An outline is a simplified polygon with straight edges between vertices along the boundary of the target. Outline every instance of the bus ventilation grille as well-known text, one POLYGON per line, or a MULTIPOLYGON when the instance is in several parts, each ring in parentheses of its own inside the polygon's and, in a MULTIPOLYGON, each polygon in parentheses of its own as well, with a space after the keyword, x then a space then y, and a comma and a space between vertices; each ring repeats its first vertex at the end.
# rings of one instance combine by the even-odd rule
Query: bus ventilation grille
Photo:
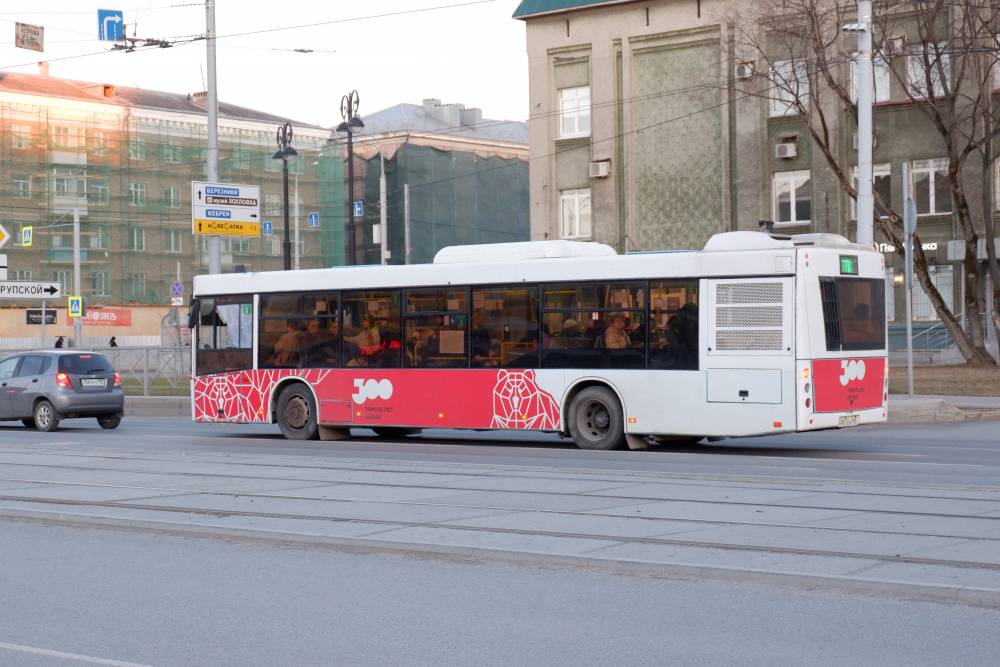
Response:
POLYGON ((784 347, 784 296, 782 282, 747 282, 717 283, 715 297, 715 338, 713 350, 719 352, 747 351, 752 352, 783 351, 784 347))

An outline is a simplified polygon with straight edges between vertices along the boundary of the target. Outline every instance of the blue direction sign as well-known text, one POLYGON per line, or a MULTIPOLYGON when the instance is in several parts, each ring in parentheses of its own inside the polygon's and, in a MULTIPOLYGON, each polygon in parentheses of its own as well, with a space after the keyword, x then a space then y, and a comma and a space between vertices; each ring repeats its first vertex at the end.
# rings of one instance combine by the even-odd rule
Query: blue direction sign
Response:
POLYGON ((272 221, 268 220, 263 222, 262 229, 262 234, 265 236, 271 236, 273 233, 273 225, 272 221))
POLYGON ((123 40, 125 34, 124 30, 123 11, 119 10, 98 9, 99 39, 103 41, 113 41, 115 42, 123 40))
POLYGON ((364 204, 363 200, 357 200, 353 202, 353 213, 354 217, 364 217, 364 204))
POLYGON ((319 216, 318 212, 310 212, 308 215, 308 227, 313 228, 318 228, 320 225, 319 220, 319 216))

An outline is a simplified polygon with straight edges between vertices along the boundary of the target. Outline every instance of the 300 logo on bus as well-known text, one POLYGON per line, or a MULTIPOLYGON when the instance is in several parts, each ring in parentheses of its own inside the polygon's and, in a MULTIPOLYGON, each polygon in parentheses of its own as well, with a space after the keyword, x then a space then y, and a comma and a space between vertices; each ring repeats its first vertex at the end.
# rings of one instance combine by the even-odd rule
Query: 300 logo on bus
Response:
POLYGON ((840 362, 843 373, 839 379, 841 385, 846 386, 852 381, 856 380, 859 381, 864 379, 866 373, 866 369, 864 360, 845 360, 840 362))
POLYGON ((373 379, 355 378, 353 381, 354 386, 358 391, 352 395, 353 401, 359 405, 364 404, 366 400, 380 398, 386 400, 392 397, 393 391, 393 386, 390 380, 386 379, 378 380, 373 379))

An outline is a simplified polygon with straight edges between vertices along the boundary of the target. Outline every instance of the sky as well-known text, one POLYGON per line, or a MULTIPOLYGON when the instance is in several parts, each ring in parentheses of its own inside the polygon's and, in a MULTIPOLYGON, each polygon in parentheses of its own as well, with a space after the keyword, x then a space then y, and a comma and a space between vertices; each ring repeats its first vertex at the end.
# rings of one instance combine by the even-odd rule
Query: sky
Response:
MULTIPOLYGON (((403 102, 419 104, 425 97, 482 108, 486 118, 525 120, 528 114, 528 77, 524 23, 511 18, 518 0, 369 0, 362 2, 303 0, 216 0, 216 20, 219 100, 327 127, 339 123, 341 96, 357 89, 360 99, 360 116, 403 102), (297 53, 293 49, 312 49, 314 53, 297 53)), ((0 3, 0 70, 37 74, 37 61, 48 59, 52 76, 183 93, 205 90, 205 41, 129 53, 109 52, 112 43, 98 41, 97 8, 123 10, 128 35, 148 39, 183 39, 205 33, 205 3, 192 0, 130 0, 127 4, 109 0, 18 0, 32 11, 13 9, 14 3, 0 3), (45 52, 41 53, 14 47, 15 22, 45 26, 45 52)))

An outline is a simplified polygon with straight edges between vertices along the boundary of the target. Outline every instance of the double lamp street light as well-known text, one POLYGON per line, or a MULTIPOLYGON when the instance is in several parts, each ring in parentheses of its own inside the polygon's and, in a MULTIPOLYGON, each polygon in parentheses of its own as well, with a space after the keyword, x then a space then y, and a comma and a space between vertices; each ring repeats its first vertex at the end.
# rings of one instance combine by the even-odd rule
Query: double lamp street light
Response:
POLYGON ((336 133, 347 133, 348 161, 348 192, 349 198, 347 236, 347 264, 352 265, 357 264, 357 252, 355 235, 354 190, 353 133, 364 128, 364 123, 357 113, 359 106, 359 97, 357 91, 353 90, 347 95, 343 96, 341 104, 341 113, 343 120, 335 129, 336 133))
POLYGON ((277 128, 276 141, 278 149, 272 157, 277 160, 282 160, 283 185, 283 213, 284 227, 283 254, 283 270, 291 270, 291 246, 289 224, 289 193, 288 160, 298 155, 297 151, 291 146, 293 132, 291 124, 287 122, 277 128))

